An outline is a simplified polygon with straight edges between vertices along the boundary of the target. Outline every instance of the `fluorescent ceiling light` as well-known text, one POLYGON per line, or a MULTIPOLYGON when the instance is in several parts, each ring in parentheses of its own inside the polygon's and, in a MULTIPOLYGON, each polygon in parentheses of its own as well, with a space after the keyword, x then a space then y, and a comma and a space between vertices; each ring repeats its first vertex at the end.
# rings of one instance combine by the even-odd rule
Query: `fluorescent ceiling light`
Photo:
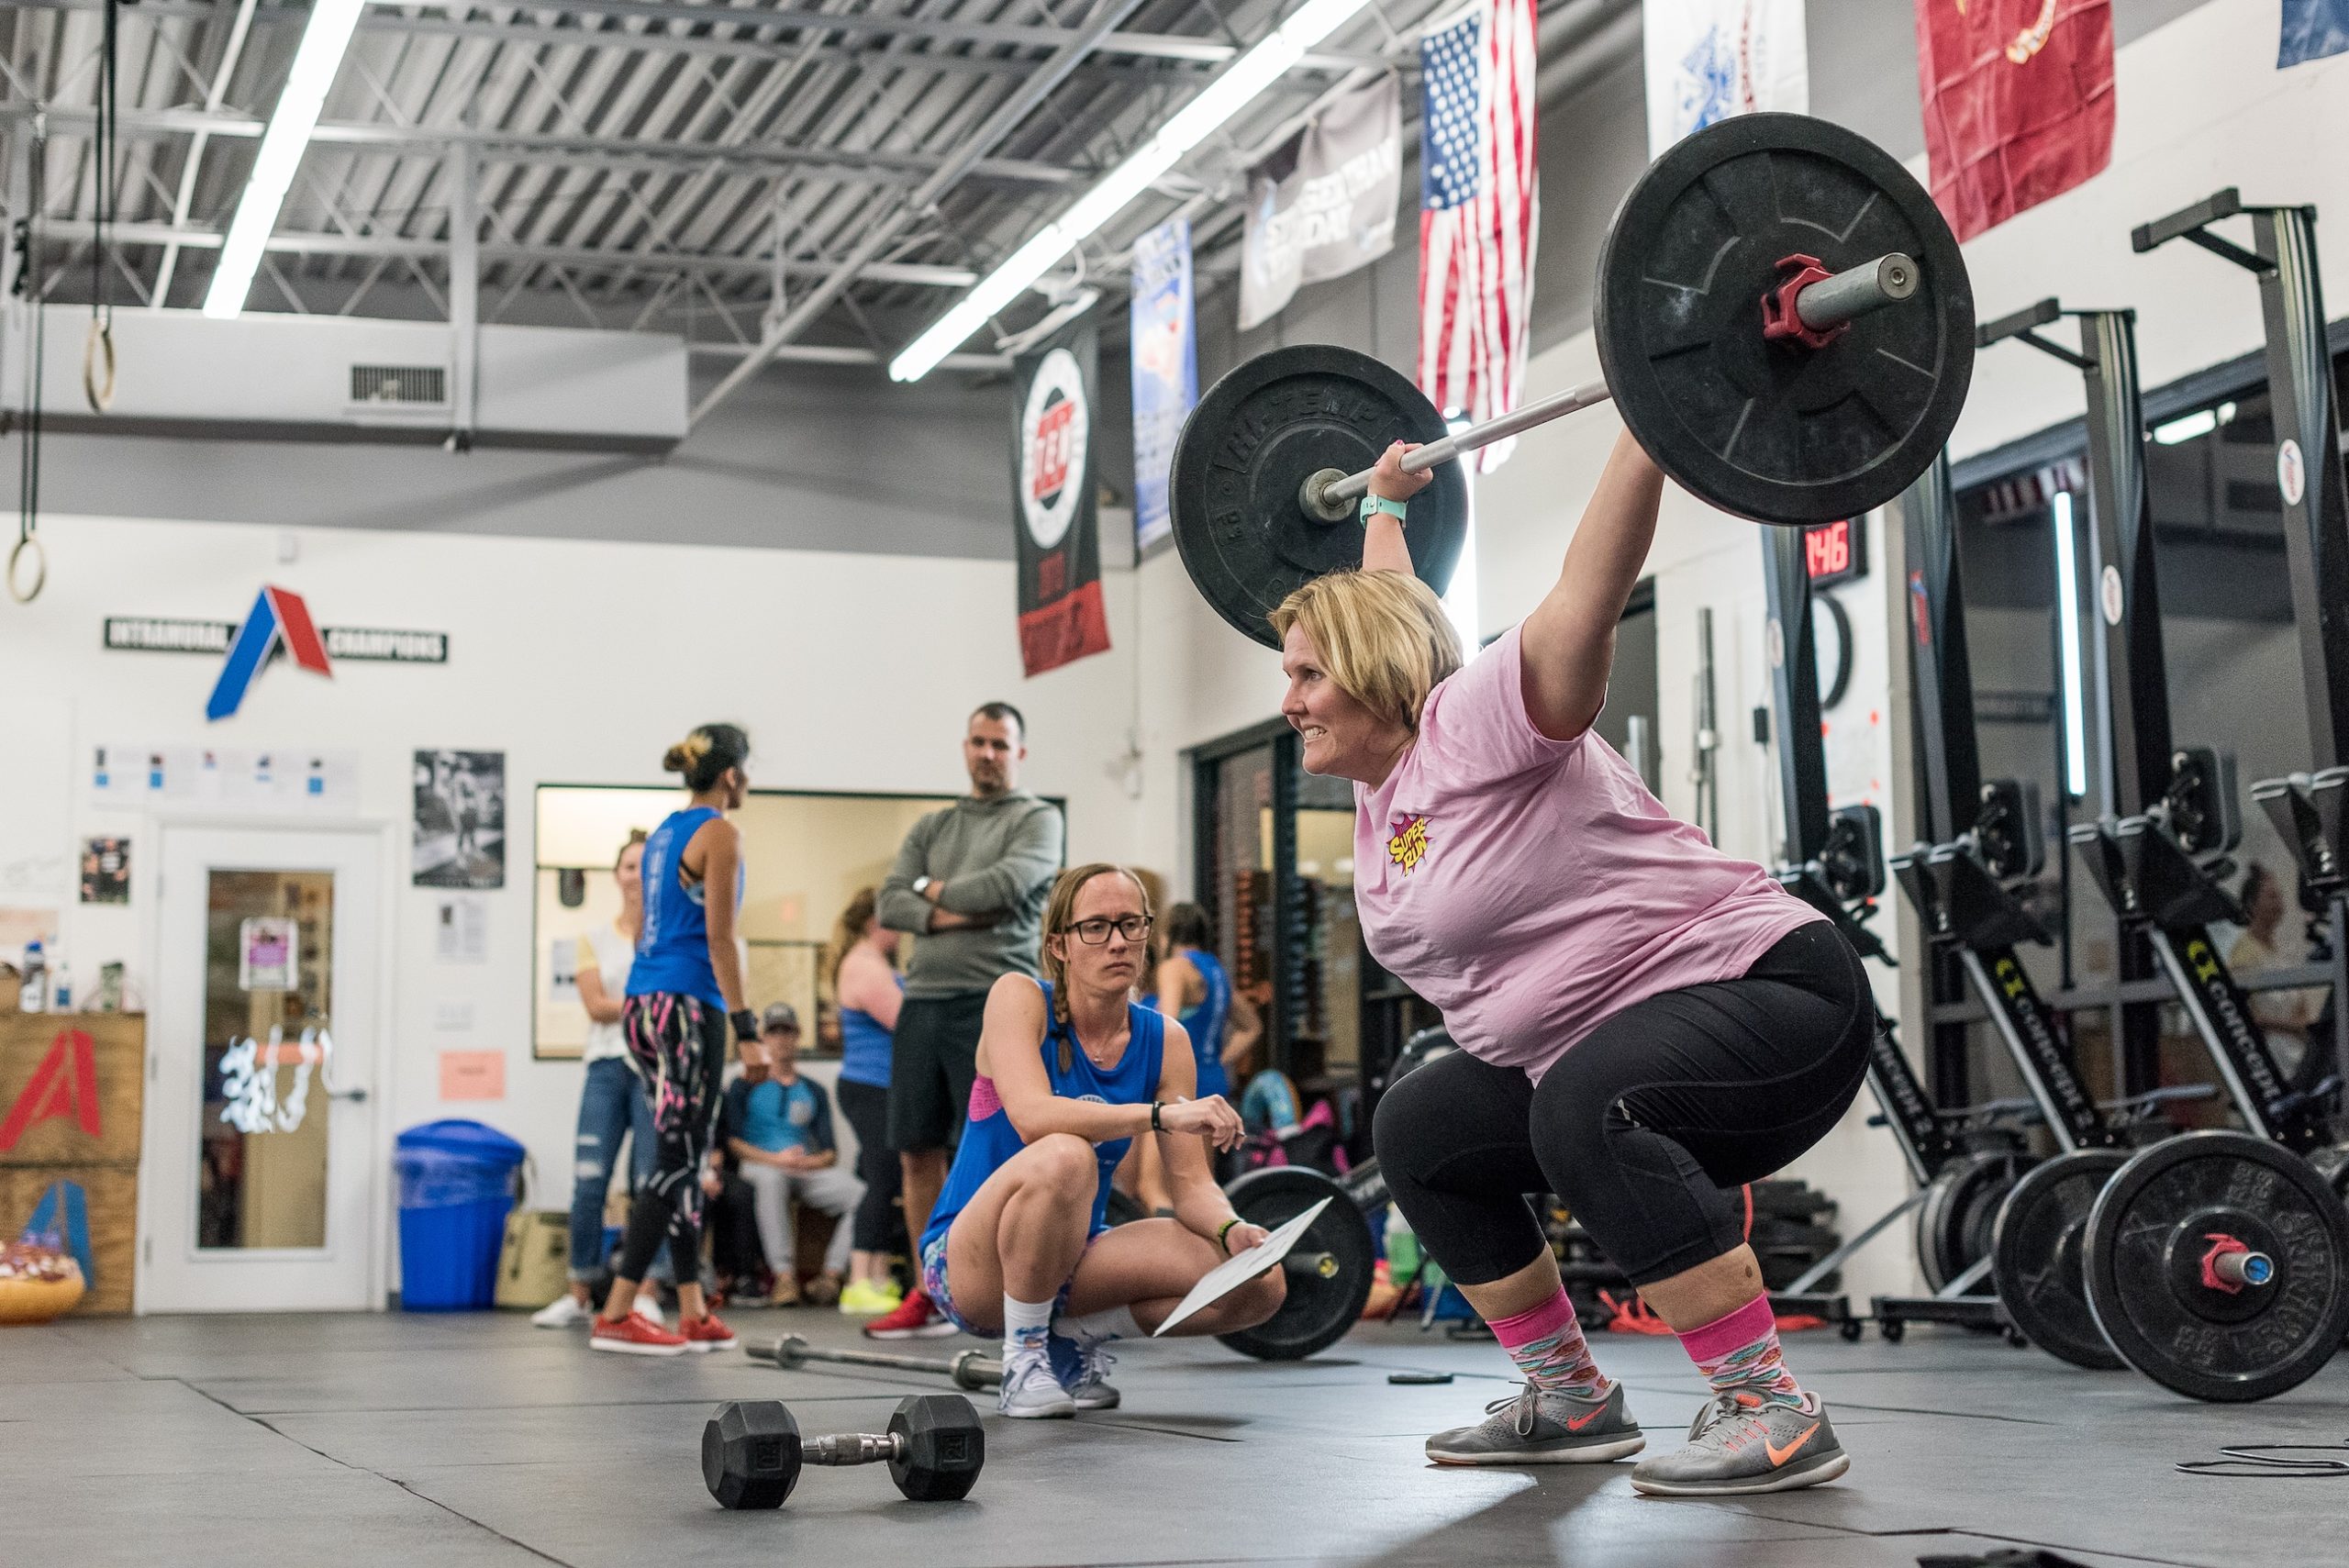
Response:
POLYGON ((2086 797, 2088 783, 2080 639, 2077 557, 2072 496, 2069 491, 2057 491, 2053 503, 2053 522, 2058 581, 2057 601, 2067 795, 2076 799, 2086 797))
POLYGON ((327 94, 338 72, 365 0, 315 0, 284 89, 261 141, 252 169, 228 232, 203 308, 206 317, 228 319, 239 314, 304 151, 319 118, 327 94))
POLYGON ((2231 401, 2210 409, 2200 410, 2154 428, 2153 438, 2158 444, 2174 445, 2209 434, 2222 425, 2232 422, 2237 407, 2231 401))
POLYGON ((1070 208, 1030 239, 890 363, 892 379, 907 382, 920 379, 1045 272, 1230 118, 1330 33, 1358 14, 1368 0, 1309 0, 1286 22, 1231 64, 1070 208))

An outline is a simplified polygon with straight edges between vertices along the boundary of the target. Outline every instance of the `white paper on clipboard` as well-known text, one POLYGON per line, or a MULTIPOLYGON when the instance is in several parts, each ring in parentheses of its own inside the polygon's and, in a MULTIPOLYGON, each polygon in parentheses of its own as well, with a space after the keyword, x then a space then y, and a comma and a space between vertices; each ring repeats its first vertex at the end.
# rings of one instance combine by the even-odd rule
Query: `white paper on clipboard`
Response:
POLYGON ((1272 1231, 1264 1241, 1226 1261, 1204 1275, 1152 1334, 1160 1337, 1192 1315, 1280 1264, 1300 1236, 1312 1225, 1332 1200, 1326 1196, 1272 1231))

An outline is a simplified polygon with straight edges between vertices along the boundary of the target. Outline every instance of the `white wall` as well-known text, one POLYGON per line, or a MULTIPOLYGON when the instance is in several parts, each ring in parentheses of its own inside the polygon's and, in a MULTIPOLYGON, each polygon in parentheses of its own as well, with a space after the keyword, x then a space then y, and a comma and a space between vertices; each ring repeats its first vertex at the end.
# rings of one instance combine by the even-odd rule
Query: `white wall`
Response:
POLYGON ((51 516, 41 529, 51 557, 49 588, 35 604, 0 612, 0 662, 12 689, 0 759, 0 905, 61 908, 66 953, 86 985, 102 962, 122 960, 142 989, 155 962, 141 947, 148 909, 76 906, 72 851, 83 835, 129 834, 135 858, 157 849, 152 819, 93 805, 83 783, 89 747, 119 740, 352 749, 360 752, 362 816, 406 824, 411 751, 423 746, 505 751, 509 795, 506 888, 490 895, 490 962, 461 968, 433 959, 431 889, 409 889, 403 847, 391 954, 391 1081, 376 1085, 378 1169, 394 1130, 444 1115, 475 1116, 522 1139, 556 1187, 538 1201, 562 1204, 581 1068, 530 1060, 531 794, 537 783, 662 783, 660 754, 695 723, 730 718, 752 734, 754 783, 772 787, 957 793, 965 788, 957 746, 965 714, 979 701, 1002 697, 1022 706, 1031 722, 1030 786, 1068 797, 1072 856, 1132 856, 1141 812, 1121 782, 1131 690, 1132 576, 1108 583, 1114 651, 1029 682, 1020 677, 1009 562, 322 529, 294 531, 298 561, 281 564, 278 528, 51 516), (442 630, 452 639, 446 667, 340 663, 330 683, 278 664, 258 678, 240 714, 212 727, 202 717, 217 660, 101 650, 101 620, 109 614, 239 619, 263 581, 301 592, 320 624, 442 630), (499 1050, 507 1057, 505 1101, 443 1105, 437 1096, 439 1051, 499 1050), (436 1030, 445 1003, 470 1008, 470 1029, 436 1030))

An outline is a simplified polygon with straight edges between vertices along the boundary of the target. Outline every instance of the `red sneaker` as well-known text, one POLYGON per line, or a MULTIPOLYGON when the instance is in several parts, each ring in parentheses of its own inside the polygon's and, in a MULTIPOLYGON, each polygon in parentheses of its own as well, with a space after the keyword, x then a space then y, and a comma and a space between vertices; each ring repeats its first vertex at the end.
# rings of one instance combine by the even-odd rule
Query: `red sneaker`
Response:
POLYGON ((698 1318, 681 1319, 679 1329, 685 1349, 698 1353, 733 1349, 739 1343, 732 1330, 713 1313, 706 1313, 698 1318))
POLYGON ((952 1336, 960 1331, 953 1323, 947 1319, 921 1289, 909 1291, 896 1308, 864 1324, 863 1334, 880 1340, 952 1336))
POLYGON ((656 1356, 672 1356, 683 1353, 689 1346, 686 1339, 632 1311, 617 1321, 598 1316, 590 1334, 590 1349, 602 1351, 656 1356))

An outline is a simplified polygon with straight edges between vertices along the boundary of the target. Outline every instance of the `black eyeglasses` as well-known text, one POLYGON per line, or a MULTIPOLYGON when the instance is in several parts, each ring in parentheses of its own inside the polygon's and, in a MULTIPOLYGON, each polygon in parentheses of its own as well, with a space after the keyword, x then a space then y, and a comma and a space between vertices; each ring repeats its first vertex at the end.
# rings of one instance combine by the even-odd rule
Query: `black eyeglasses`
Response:
POLYGON ((1080 941, 1087 945, 1105 945, 1113 929, 1130 942, 1140 942, 1147 937, 1154 922, 1150 917, 1130 916, 1114 921, 1104 917, 1086 919, 1063 928, 1064 931, 1074 933, 1080 941))

